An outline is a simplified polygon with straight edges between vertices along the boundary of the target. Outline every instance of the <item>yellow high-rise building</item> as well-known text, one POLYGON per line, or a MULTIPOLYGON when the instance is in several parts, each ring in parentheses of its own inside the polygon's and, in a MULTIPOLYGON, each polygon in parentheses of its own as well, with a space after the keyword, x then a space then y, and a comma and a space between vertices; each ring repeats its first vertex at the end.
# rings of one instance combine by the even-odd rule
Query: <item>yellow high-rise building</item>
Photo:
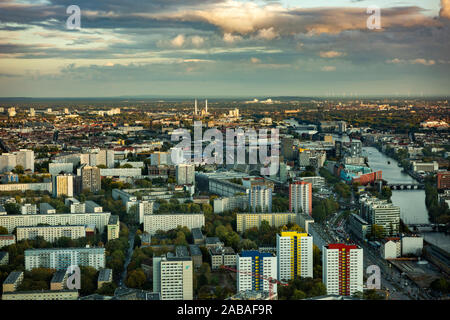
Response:
POLYGON ((306 233, 302 233, 295 231, 282 231, 281 235, 277 235, 277 250, 278 280, 290 280, 299 277, 305 278, 309 277, 313 278, 313 244, 312 237, 306 233))

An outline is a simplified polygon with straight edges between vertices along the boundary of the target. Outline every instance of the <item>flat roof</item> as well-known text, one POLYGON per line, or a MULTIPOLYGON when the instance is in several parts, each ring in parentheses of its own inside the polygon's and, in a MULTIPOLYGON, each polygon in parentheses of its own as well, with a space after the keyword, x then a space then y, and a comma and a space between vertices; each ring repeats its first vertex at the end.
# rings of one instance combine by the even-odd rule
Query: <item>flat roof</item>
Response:
POLYGON ((189 245, 190 250, 191 254, 191 256, 198 255, 202 255, 202 253, 198 245, 189 245))
POLYGON ((193 238, 196 239, 203 239, 203 235, 200 228, 192 228, 191 230, 193 238))
POLYGON ((186 246, 176 246, 176 257, 190 257, 189 252, 186 246))

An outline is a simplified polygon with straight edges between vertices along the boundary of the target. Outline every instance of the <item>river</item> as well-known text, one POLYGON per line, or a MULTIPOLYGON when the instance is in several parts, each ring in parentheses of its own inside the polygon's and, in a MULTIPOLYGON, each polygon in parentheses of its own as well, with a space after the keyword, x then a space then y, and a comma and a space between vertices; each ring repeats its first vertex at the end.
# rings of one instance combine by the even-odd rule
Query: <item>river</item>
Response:
MULTIPOLYGON (((425 203, 425 190, 392 190, 392 202, 401 208, 401 219, 407 224, 429 224, 429 219, 425 203)), ((368 157, 369 166, 375 171, 381 170, 384 180, 393 183, 417 183, 417 181, 407 174, 403 172, 401 167, 399 167, 397 161, 385 155, 373 147, 363 147, 363 156, 368 157)), ((450 236, 443 233, 433 232, 423 232, 424 239, 450 253, 450 236)))

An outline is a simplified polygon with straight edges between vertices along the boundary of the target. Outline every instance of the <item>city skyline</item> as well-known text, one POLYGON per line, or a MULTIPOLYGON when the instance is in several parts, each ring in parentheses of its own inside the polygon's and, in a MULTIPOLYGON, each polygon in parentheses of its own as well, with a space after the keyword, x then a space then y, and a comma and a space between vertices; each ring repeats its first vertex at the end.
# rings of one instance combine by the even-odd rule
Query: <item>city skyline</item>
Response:
POLYGON ((367 30, 367 8, 374 4, 368 1, 331 0, 321 6, 313 1, 248 1, 226 0, 189 0, 182 3, 157 0, 143 3, 132 0, 106 3, 92 3, 84 0, 73 3, 62 0, 40 1, 21 1, 8 0, 0 2, 0 97, 105 97, 138 96, 259 97, 263 96, 354 97, 385 95, 394 96, 448 96, 449 78, 449 52, 450 0, 421 1, 410 0, 392 4, 388 1, 376 1, 381 10, 381 30, 367 30), (81 8, 81 30, 66 30, 67 7, 74 4, 81 8))

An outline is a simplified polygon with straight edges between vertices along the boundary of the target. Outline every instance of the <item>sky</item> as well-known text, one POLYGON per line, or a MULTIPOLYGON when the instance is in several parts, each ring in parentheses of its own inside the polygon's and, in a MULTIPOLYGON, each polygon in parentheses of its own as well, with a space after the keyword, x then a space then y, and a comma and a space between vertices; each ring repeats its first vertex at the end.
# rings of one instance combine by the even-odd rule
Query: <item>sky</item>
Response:
POLYGON ((104 97, 127 96, 252 97, 275 96, 392 96, 401 95, 448 96, 450 85, 450 0, 158 0, 0 0, 0 97, 104 97), (81 10, 81 29, 67 29, 66 22, 70 15, 65 11, 69 5, 78 5, 81 10), (373 6, 380 8, 381 29, 368 29, 367 22, 373 13, 366 10, 373 6))

